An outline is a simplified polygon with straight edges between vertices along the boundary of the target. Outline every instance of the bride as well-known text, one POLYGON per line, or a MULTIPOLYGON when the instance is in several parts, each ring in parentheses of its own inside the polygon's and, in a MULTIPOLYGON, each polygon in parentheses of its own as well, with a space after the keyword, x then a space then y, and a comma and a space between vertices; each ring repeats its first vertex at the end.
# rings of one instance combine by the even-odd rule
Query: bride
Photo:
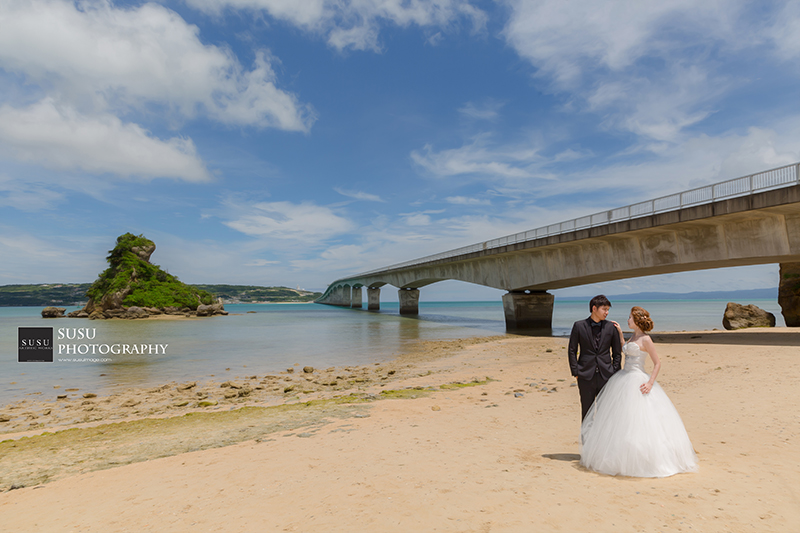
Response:
POLYGON ((581 464, 587 468, 604 474, 640 477, 666 477, 679 473, 697 470, 697 458, 678 412, 656 380, 661 364, 652 340, 646 333, 654 327, 648 312, 639 306, 632 308, 627 324, 635 332, 626 345, 619 323, 614 322, 624 346, 625 362, 624 369, 615 373, 603 388, 590 409, 581 427, 581 464), (652 374, 648 376, 644 370, 644 361, 649 354, 654 366, 652 374))

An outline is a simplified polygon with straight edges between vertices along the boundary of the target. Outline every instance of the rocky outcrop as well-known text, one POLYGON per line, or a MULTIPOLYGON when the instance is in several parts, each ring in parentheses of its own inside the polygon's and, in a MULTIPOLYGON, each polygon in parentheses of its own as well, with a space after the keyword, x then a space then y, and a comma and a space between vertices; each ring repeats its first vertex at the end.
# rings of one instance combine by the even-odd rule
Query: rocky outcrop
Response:
POLYGON ((150 257, 155 250, 157 245, 150 240, 149 243, 131 247, 130 250, 135 254, 143 261, 149 263, 150 257))
POLYGON ((156 265, 150 263, 150 258, 157 246, 144 236, 127 233, 117 238, 116 246, 109 253, 107 259, 109 266, 92 285, 87 292, 89 300, 86 306, 78 312, 70 313, 69 317, 87 317, 92 320, 114 318, 138 319, 160 314, 172 314, 186 316, 203 316, 226 315, 221 302, 214 304, 212 295, 205 291, 185 284, 156 265), (199 307, 203 308, 199 314, 195 311, 199 307))
POLYGON ((784 263, 780 264, 780 276, 778 300, 787 327, 800 327, 800 263, 784 263))
POLYGON ((65 316, 64 314, 67 308, 48 306, 43 309, 41 313, 43 318, 60 318, 65 316))
POLYGON ((147 318, 150 314, 145 310, 140 307, 136 306, 132 306, 125 309, 124 318, 136 319, 139 318, 147 318))
POLYGON ((192 314, 197 312, 187 307, 183 307, 167 306, 162 309, 163 313, 168 315, 183 316, 189 316, 192 314))
POLYGON ((729 302, 727 305, 722 322, 725 329, 730 330, 740 329, 754 327, 775 327, 776 321, 774 314, 768 312, 754 305, 745 305, 729 302))
POLYGON ((103 310, 116 309, 122 309, 125 298, 131 293, 131 288, 130 286, 112 293, 106 294, 103 296, 100 302, 100 306, 103 310))
POLYGON ((229 313, 224 310, 224 306, 221 299, 219 299, 218 303, 209 305, 200 305, 197 307, 196 314, 198 317, 207 316, 222 315, 226 315, 229 313))

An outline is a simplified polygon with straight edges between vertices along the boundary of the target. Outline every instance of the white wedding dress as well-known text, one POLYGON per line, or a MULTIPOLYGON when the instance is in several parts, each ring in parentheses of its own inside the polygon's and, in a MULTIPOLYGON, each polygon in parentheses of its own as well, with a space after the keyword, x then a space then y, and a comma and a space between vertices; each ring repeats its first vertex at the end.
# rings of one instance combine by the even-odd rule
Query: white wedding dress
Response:
POLYGON ((648 394, 642 394, 638 387, 649 380, 649 376, 644 370, 644 363, 648 354, 635 343, 629 342, 622 347, 625 358, 624 369, 615 373, 597 396, 581 427, 581 464, 587 468, 605 474, 638 477, 666 477, 679 473, 697 470, 697 458, 679 414, 660 385, 656 382, 648 394))

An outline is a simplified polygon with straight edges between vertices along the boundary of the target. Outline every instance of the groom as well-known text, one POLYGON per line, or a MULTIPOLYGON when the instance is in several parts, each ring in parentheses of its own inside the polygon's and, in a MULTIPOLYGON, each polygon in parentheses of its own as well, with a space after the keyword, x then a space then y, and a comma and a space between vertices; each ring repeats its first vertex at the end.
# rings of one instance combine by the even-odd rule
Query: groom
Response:
POLYGON ((574 322, 568 347, 568 355, 571 373, 577 380, 580 396, 583 421, 596 397, 609 379, 621 366, 621 345, 619 333, 614 325, 606 320, 612 303, 603 295, 598 295, 591 300, 589 306, 591 313, 587 319, 574 322))

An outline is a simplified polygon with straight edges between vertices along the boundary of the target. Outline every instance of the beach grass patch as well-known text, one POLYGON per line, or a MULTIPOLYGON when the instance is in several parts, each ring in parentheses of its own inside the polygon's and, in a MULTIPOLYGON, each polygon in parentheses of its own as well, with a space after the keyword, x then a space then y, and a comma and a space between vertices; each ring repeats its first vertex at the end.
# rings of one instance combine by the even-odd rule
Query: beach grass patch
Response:
POLYGON ((483 380, 474 380, 470 382, 456 382, 440 385, 439 388, 445 390, 458 389, 462 388, 478 386, 487 384, 490 382, 495 381, 494 379, 487 377, 483 380))
POLYGON ((195 451, 227 446, 250 440, 257 440, 272 433, 327 424, 330 419, 350 418, 363 412, 365 399, 353 395, 339 398, 266 407, 249 406, 229 411, 195 412, 176 417, 117 422, 85 428, 73 428, 0 442, 0 457, 4 458, 0 470, 0 491, 8 491, 12 486, 23 487, 41 484, 71 475, 106 469, 133 463, 195 451))
POLYGON ((431 390, 423 390, 411 388, 412 389, 394 389, 381 391, 380 398, 385 399, 413 399, 430 396, 431 390))

